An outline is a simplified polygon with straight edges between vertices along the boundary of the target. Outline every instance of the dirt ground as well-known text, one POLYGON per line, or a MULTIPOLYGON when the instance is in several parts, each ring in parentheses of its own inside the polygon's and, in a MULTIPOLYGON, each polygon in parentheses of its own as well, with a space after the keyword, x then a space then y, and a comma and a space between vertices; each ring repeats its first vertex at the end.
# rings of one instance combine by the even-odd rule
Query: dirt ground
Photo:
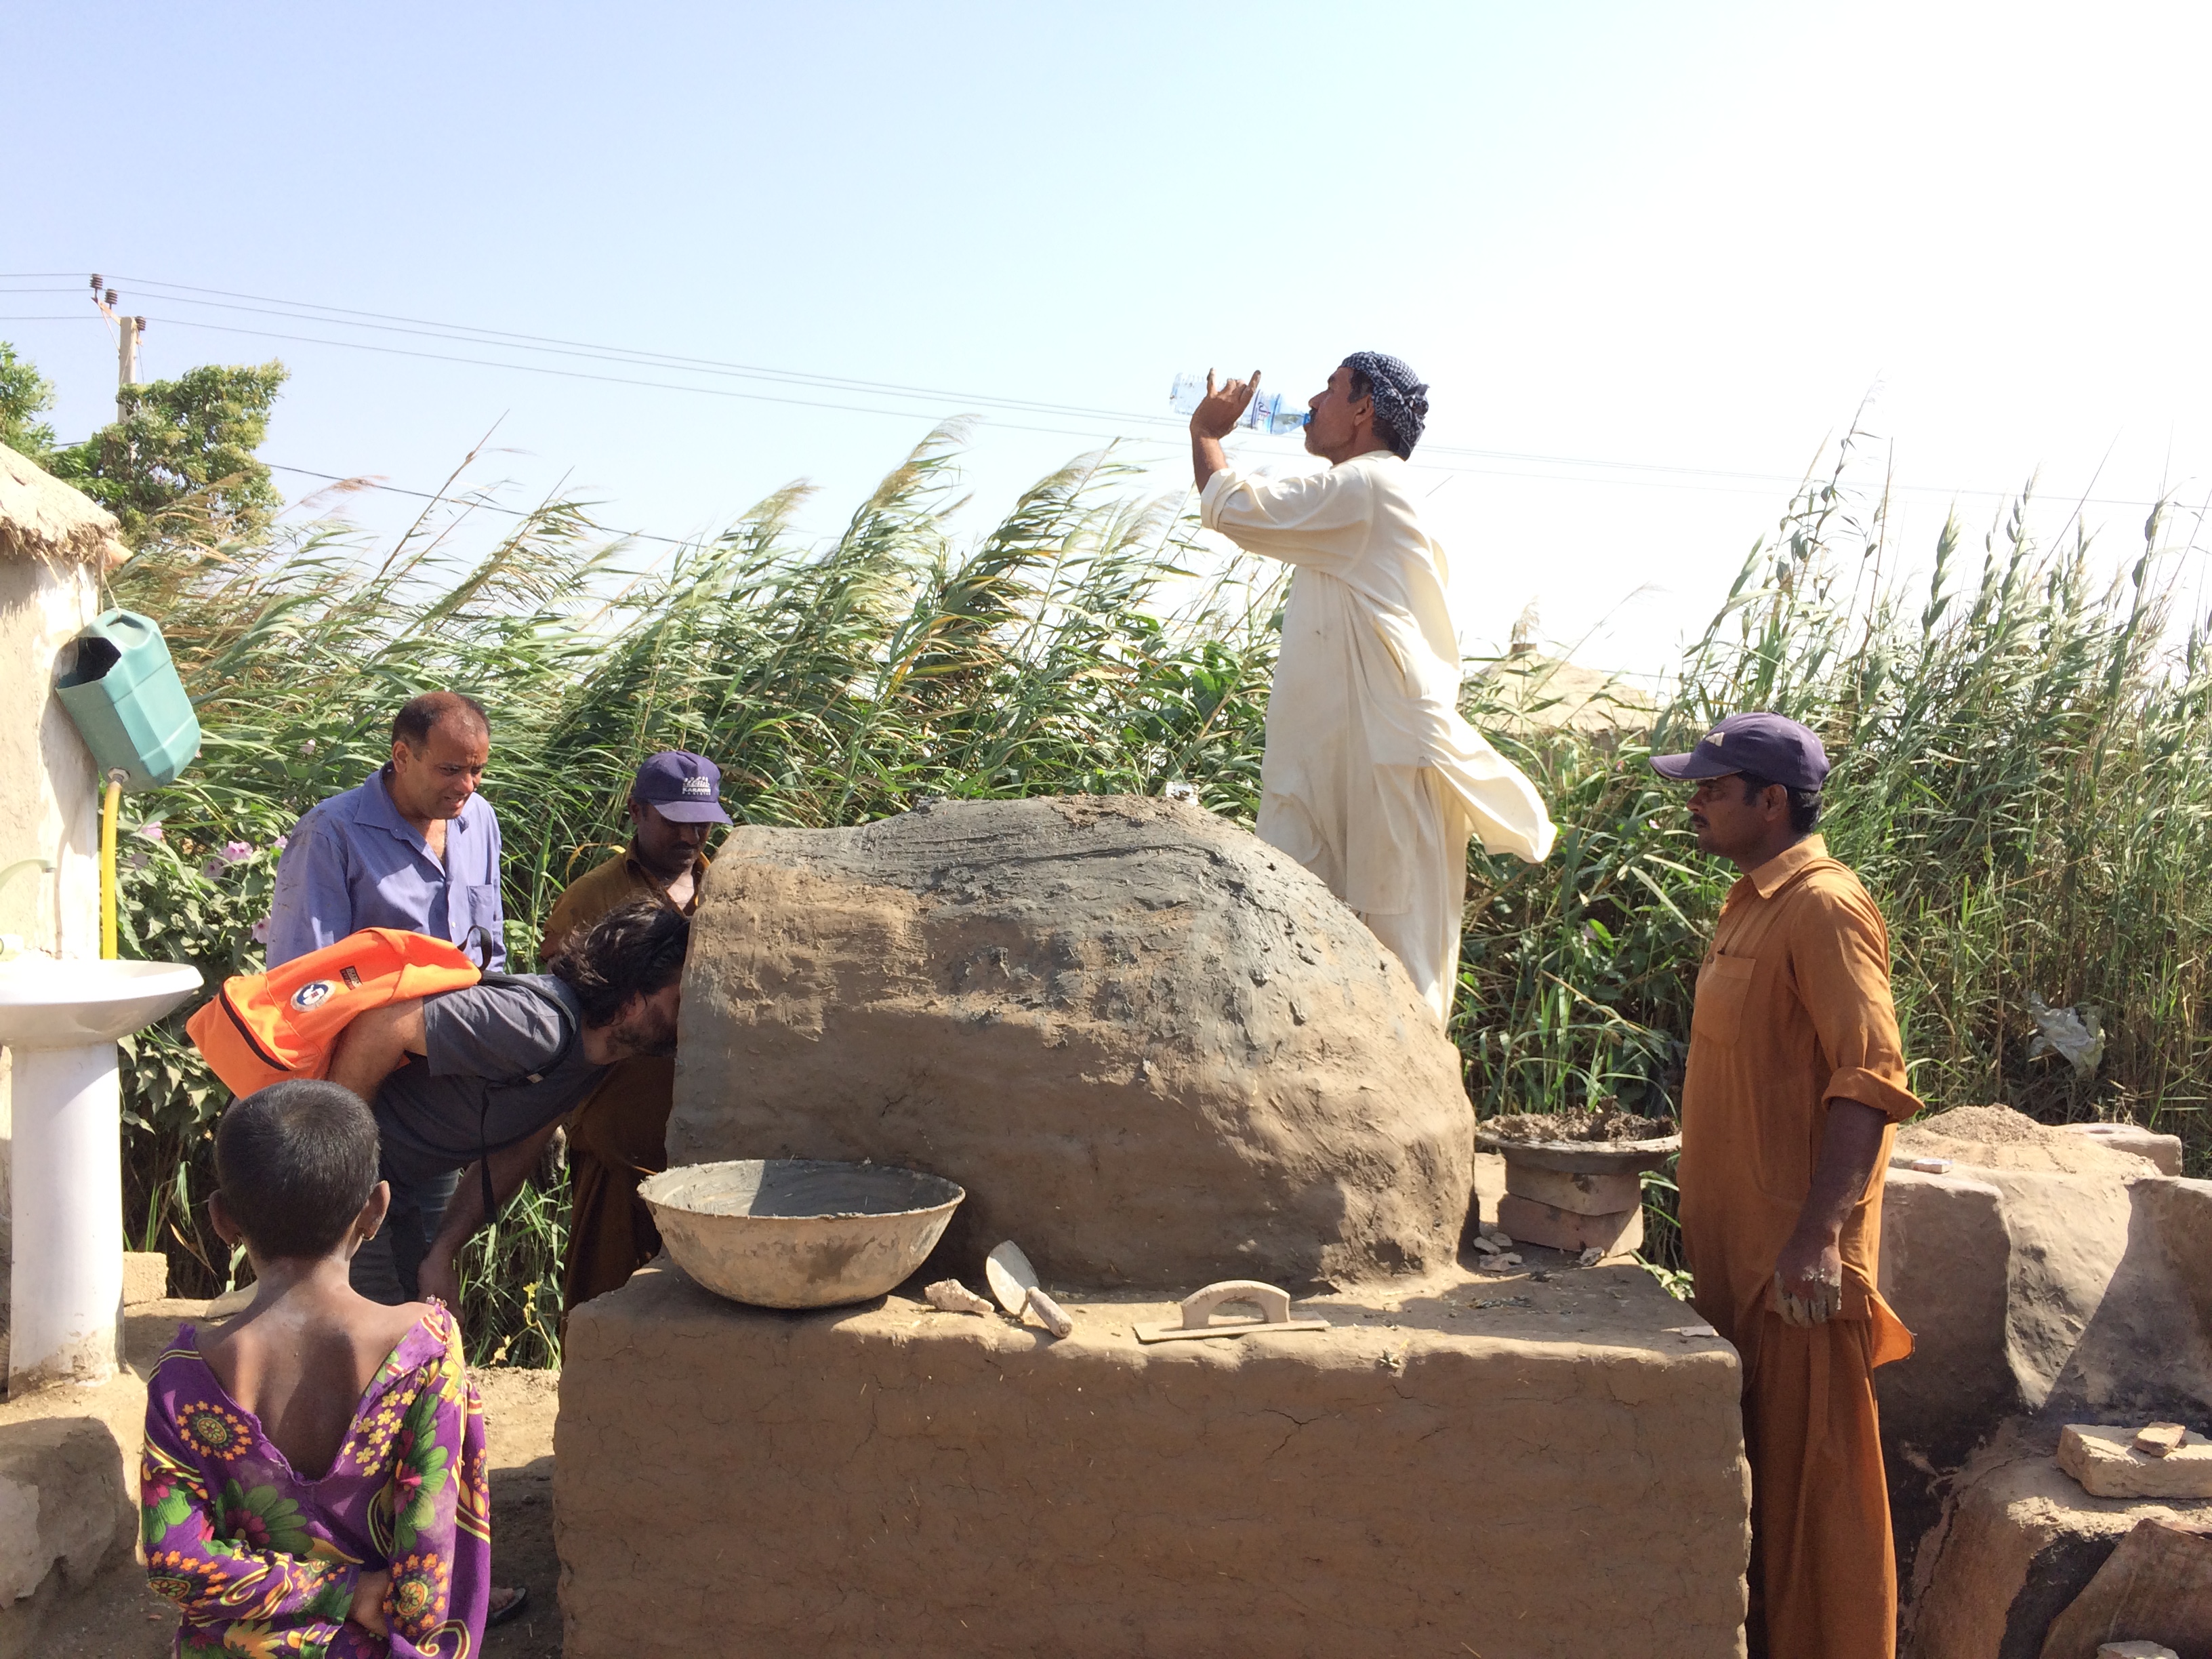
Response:
MULTIPOLYGON (((551 1498, 552 1457, 557 1373, 491 1369, 476 1373, 485 1403, 491 1459, 494 1583, 526 1585, 530 1598, 521 1616, 489 1633, 481 1652, 486 1659, 558 1659, 562 1648, 551 1498)), ((40 1651, 58 1659, 156 1659, 171 1652, 174 1619, 170 1605, 146 1590, 143 1567, 128 1560, 105 1574, 94 1592, 52 1613, 40 1633, 40 1651)), ((136 1313, 128 1320, 131 1362, 143 1373, 174 1332, 176 1316, 190 1317, 195 1310, 184 1304, 167 1304, 177 1316, 150 1319, 136 1313)))

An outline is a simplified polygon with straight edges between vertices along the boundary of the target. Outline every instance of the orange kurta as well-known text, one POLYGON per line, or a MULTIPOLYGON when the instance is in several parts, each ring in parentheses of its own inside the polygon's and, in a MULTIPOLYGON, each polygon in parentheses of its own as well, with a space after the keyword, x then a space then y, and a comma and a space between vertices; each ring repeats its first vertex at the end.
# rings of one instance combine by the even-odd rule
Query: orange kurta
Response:
MULTIPOLYGON (((615 1064, 592 1095, 573 1113, 567 1127, 571 1209, 562 1275, 563 1312, 625 1284, 631 1274, 658 1254, 661 1243, 650 1212, 636 1194, 642 1176, 666 1168, 665 1131, 672 1104, 673 1059, 636 1055, 615 1064)), ((587 927, 616 908, 643 898, 669 904, 665 890, 627 850, 603 862, 565 889, 549 919, 541 957, 548 957, 572 932, 587 927)), ((694 870, 694 891, 686 912, 696 906, 708 863, 702 854, 694 870)))
POLYGON ((1893 1126, 1869 1186, 1843 1226, 1844 1305, 1840 1317, 1810 1330, 1786 1326, 1772 1298, 1776 1261, 1809 1194, 1832 1100, 1856 1101, 1900 1123, 1920 1109, 1909 1090, 1890 988, 1887 927, 1862 885, 1814 835, 1738 881, 1729 893, 1699 975, 1681 1111, 1680 1222, 1698 1310, 1742 1355, 1747 1449, 1753 1474, 1753 1652, 1761 1606, 1772 1659, 1885 1659, 1894 1652, 1896 1575, 1870 1370, 1911 1352, 1911 1338, 1876 1291, 1883 1176, 1893 1126))

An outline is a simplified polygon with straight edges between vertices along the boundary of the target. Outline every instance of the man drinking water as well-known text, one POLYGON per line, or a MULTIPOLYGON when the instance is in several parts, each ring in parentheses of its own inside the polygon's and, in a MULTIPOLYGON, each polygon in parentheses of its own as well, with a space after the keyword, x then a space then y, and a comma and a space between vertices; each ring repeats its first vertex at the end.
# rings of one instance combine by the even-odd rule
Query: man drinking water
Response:
POLYGON ((1189 421, 1202 522, 1247 550, 1294 566, 1267 713, 1256 834, 1314 871, 1399 958, 1440 1024, 1448 1018, 1455 988, 1468 838, 1534 863, 1548 856, 1555 830, 1532 784, 1458 714, 1461 654, 1448 599, 1449 562, 1420 524, 1405 467, 1426 422, 1428 390, 1398 358, 1362 351, 1345 359, 1310 401, 1304 447, 1332 464, 1325 473, 1266 480, 1232 469, 1221 446, 1250 402, 1260 377, 1209 389, 1189 421))

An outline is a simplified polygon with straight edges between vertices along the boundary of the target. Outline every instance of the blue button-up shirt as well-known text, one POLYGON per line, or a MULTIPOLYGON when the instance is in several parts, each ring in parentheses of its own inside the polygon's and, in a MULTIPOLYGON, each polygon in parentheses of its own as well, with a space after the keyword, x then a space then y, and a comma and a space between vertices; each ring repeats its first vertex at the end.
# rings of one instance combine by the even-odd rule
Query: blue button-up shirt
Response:
POLYGON ((443 864, 393 804, 381 771, 353 790, 325 799, 301 817, 279 861, 268 932, 267 963, 271 967, 333 943, 359 928, 378 927, 409 930, 449 940, 479 957, 477 931, 490 947, 489 968, 504 968, 503 912, 500 884, 501 835, 495 811, 479 793, 471 795, 457 817, 447 822, 443 864))

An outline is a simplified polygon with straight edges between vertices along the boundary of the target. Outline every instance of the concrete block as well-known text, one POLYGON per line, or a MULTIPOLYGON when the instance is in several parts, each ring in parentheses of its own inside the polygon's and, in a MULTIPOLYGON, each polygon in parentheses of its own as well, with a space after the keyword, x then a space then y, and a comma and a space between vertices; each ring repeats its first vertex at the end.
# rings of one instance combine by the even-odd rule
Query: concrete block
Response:
POLYGON ((2054 1622, 2086 1590, 2124 1539, 2147 1518, 2199 1528, 2212 1524, 2212 1502, 2099 1498, 2088 1495, 2056 1465, 2056 1430, 2014 1424, 1959 1474, 1954 1503, 1941 1533, 1921 1549, 1903 1652, 1906 1659, 2034 1659, 2054 1622))
POLYGON ((131 1552, 137 1525, 135 1494, 125 1487, 122 1452, 112 1431, 96 1417, 56 1417, 0 1423, 0 1655, 36 1653, 37 1627, 60 1597, 88 1583, 106 1563, 131 1552))
POLYGON ((2098 1145, 2146 1158, 2161 1174, 2179 1176, 2183 1171, 2183 1146, 2179 1136, 2158 1133, 2133 1124, 2109 1123, 2081 1123, 2062 1126, 2065 1132, 2083 1136, 2098 1145))
POLYGON ((2106 1655, 2168 1654, 2173 1659, 2212 1659, 2212 1534, 2148 1518, 2126 1534, 2081 1594, 2052 1624, 2039 1659, 2104 1659, 2106 1655))
POLYGON ((125 1252, 125 1260, 123 1305, 130 1308, 168 1298, 168 1264, 165 1255, 158 1252, 125 1252))
POLYGON ((1590 1216, 1614 1215, 1642 1207, 1641 1180, 1634 1174, 1574 1174, 1507 1164, 1506 1190, 1514 1195, 1574 1213, 1590 1216))
POLYGON ((1482 1226, 1496 1226, 1497 1206, 1505 1190, 1505 1162, 1501 1155, 1479 1152, 1474 1154, 1473 1187, 1465 1231, 1471 1234, 1482 1226))
POLYGON ((1143 1346, 1132 1325, 1174 1318, 1172 1303, 1066 1297, 1069 1337, 933 1310, 898 1296, 851 1308, 784 1314, 720 1302, 663 1265, 570 1316, 554 1470, 567 1659, 880 1656, 1333 1659, 1403 1654, 1741 1656, 1748 1512, 1735 1356, 1723 1342, 1669 1334, 1684 1313, 1641 1269, 1600 1267, 1514 1286, 1526 1300, 1462 1274, 1299 1302, 1330 1330, 1143 1346))
POLYGON ((1595 1247, 1609 1255, 1631 1253, 1641 1246, 1644 1235, 1641 1206, 1611 1214, 1584 1214, 1523 1198, 1509 1190, 1498 1201, 1498 1225, 1517 1243, 1527 1243, 1576 1253, 1595 1247))
POLYGON ((2019 1393, 2007 1348, 2010 1243, 1998 1188, 1966 1175, 1930 1176, 1892 1168, 1886 1179, 1878 1289, 1917 1338, 1914 1353, 1874 1373, 1885 1438, 1925 1458, 1955 1465, 1994 1423, 2016 1408, 2019 1393))
POLYGON ((2179 1446, 2163 1456, 2148 1455, 2133 1446, 2136 1426, 2113 1427, 2088 1425, 2069 1425, 2063 1429, 2057 1455, 2058 1464, 2091 1495, 2101 1498, 2176 1498, 2212 1500, 2212 1443, 2201 1435, 2188 1431, 2179 1446))

